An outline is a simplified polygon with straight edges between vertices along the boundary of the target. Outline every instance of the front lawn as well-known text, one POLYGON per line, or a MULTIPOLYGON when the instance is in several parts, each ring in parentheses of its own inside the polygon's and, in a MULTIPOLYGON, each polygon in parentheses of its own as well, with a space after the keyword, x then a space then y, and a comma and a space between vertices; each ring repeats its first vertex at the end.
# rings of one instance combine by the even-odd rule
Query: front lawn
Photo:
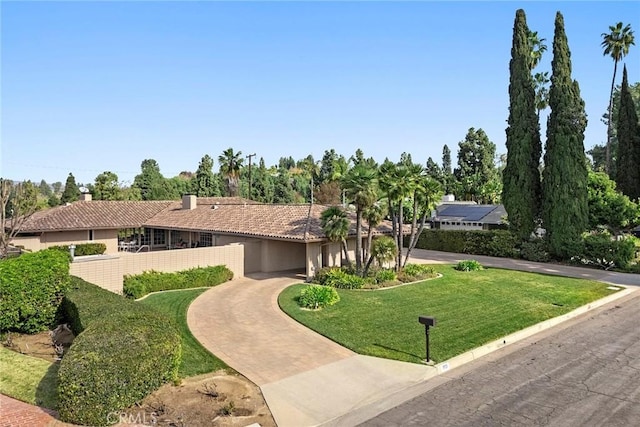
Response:
POLYGON ((215 371, 221 369, 228 369, 227 365, 203 347, 194 337, 188 327, 187 322, 187 311, 189 306, 194 299, 202 293, 208 290, 208 288, 201 288, 187 290, 162 292, 150 295, 137 303, 151 306, 171 317, 175 322, 178 327, 181 338, 182 350, 182 359, 178 374, 182 377, 187 377, 215 371))
POLYGON ((57 409, 57 376, 58 364, 15 352, 0 345, 0 393, 10 396, 21 401, 51 409, 57 409))
POLYGON ((424 326, 418 323, 418 315, 435 316, 438 325, 430 329, 430 357, 438 363, 496 339, 548 319, 561 315, 616 291, 606 289, 608 285, 599 282, 491 268, 473 272, 458 272, 452 266, 438 265, 433 267, 444 277, 392 289, 379 291, 346 290, 338 289, 340 300, 337 304, 318 311, 303 310, 298 306, 297 299, 304 284, 290 286, 279 295, 279 304, 284 311, 299 322, 350 349, 361 354, 418 363, 425 359, 425 345, 424 326))

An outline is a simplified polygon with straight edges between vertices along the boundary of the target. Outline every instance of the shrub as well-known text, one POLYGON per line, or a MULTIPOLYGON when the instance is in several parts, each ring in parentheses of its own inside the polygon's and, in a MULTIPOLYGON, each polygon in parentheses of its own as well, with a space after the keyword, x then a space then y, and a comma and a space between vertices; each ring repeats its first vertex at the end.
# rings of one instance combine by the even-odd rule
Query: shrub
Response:
POLYGON ((417 243, 416 247, 422 249, 426 249, 450 252, 501 257, 517 257, 516 247, 519 242, 518 237, 506 230, 488 230, 484 231, 468 230, 451 230, 429 229, 422 232, 417 243))
MULTIPOLYGON (((103 243, 80 243, 76 245, 74 252, 75 256, 79 256, 96 255, 104 254, 106 250, 106 245, 103 243)), ((59 245, 50 247, 50 249, 58 250, 58 251, 66 253, 68 255, 70 255, 69 245, 59 245)))
POLYGON ((523 259, 536 262, 547 262, 550 260, 550 256, 547 242, 541 238, 532 238, 527 241, 522 242, 521 246, 520 255, 523 259))
POLYGON ((382 269, 378 271, 377 270, 375 277, 375 282, 379 284, 382 283, 394 281, 397 279, 397 275, 394 270, 386 269, 382 269))
POLYGON ((233 278, 233 272, 223 265, 200 268, 195 268, 179 272, 168 273, 153 271, 148 271, 138 275, 124 276, 123 291, 125 296, 136 299, 152 292, 175 289, 183 289, 201 287, 211 287, 225 282, 233 278))
POLYGON ((456 270, 469 272, 467 271, 475 271, 482 270, 483 268, 481 264, 477 261, 475 260, 464 260, 459 262, 458 263, 455 267, 456 270))
POLYGON ((141 305, 74 277, 72 287, 65 299, 60 313, 71 325, 75 332, 80 332, 60 364, 58 395, 60 419, 76 424, 101 426, 109 424, 109 414, 119 412, 140 400, 166 382, 177 380, 181 351, 180 336, 170 318, 149 307, 141 305))
POLYGON ((582 254, 573 258, 584 264, 597 266, 606 270, 613 268, 626 269, 630 267, 635 257, 635 238, 631 237, 624 238, 620 240, 615 240, 607 233, 597 233, 584 236, 584 244, 582 254))
POLYGON ((338 302, 340 298, 335 288, 319 285, 310 285, 302 289, 299 300, 299 304, 304 307, 316 309, 332 305, 338 302))
POLYGON ((54 322, 57 308, 69 284, 69 258, 57 251, 45 250, 32 253, 26 253, 18 257, 0 261, 0 331, 12 330, 27 333, 34 333, 47 329, 54 322))
POLYGON ((398 278, 401 282, 406 283, 425 279, 430 278, 437 276, 437 274, 433 267, 422 264, 407 264, 400 272, 398 275, 398 278))
POLYGON ((347 270, 339 267, 332 267, 328 268, 324 268, 318 271, 314 277, 313 283, 336 288, 347 289, 361 289, 365 284, 367 280, 354 274, 347 273, 347 270))

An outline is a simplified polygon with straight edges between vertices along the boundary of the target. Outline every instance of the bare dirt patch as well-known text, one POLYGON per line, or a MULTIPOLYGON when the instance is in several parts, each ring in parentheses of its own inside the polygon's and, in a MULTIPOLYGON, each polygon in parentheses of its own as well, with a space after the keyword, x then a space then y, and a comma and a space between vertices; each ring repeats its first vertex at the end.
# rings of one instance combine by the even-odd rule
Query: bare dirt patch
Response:
POLYGON ((144 420, 148 423, 159 426, 192 427, 219 426, 246 426, 256 423, 263 427, 276 427, 275 422, 258 387, 240 375, 229 374, 222 371, 189 378, 182 381, 180 385, 176 386, 168 384, 163 386, 158 390, 145 398, 140 404, 125 411, 121 416, 122 420, 144 420))
POLYGON ((2 345, 11 350, 19 353, 43 359, 52 362, 59 360, 63 348, 59 347, 57 349, 53 341, 52 336, 50 331, 46 331, 30 335, 9 332, 3 335, 2 341, 2 345))

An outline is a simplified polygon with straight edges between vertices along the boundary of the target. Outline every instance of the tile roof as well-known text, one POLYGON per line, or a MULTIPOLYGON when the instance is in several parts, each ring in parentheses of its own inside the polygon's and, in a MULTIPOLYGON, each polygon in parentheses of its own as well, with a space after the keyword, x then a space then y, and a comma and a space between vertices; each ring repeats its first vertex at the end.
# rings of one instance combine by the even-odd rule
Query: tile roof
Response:
POLYGON ((34 213, 24 224, 21 231, 26 232, 59 231, 67 230, 88 229, 136 228, 143 226, 146 221, 175 202, 169 201, 79 201, 66 205, 64 205, 34 213))
MULTIPOLYGON (((261 204, 240 198, 210 197, 212 198, 197 198, 197 206, 193 209, 182 209, 182 201, 81 201, 35 213, 24 225, 21 232, 60 231, 78 229, 96 229, 148 227, 261 237, 286 240, 307 241, 315 241, 326 240, 321 227, 320 215, 328 206, 303 204, 261 204)), ((387 234, 391 232, 391 224, 387 221, 375 229, 375 234, 387 234)), ((355 235, 355 213, 349 213, 352 225, 349 235, 355 235)), ((366 234, 366 222, 363 230, 366 234)))
MULTIPOLYGON (((322 229, 320 219, 321 213, 328 207, 323 205, 295 204, 236 204, 202 205, 198 198, 198 206, 192 210, 182 210, 179 204, 164 210, 149 220, 146 225, 150 227, 178 229, 226 234, 232 234, 289 240, 308 241, 325 240, 325 235, 322 229)), ((377 228, 377 234, 391 232, 390 224, 385 224, 377 228)), ((352 227, 350 234, 355 235, 355 215, 351 213, 352 227)))

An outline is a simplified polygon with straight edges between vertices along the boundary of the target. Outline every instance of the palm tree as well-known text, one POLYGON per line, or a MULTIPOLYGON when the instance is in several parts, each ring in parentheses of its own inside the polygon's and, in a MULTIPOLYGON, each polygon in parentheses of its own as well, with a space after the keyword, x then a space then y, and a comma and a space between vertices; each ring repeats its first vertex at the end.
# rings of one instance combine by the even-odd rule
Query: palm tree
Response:
POLYGON ((629 24, 623 27, 623 23, 619 22, 614 26, 609 26, 610 33, 602 33, 603 40, 601 44, 604 56, 610 56, 614 61, 614 70, 612 79, 608 112, 608 122, 606 150, 605 169, 608 174, 611 164, 611 144, 613 124, 611 119, 613 107, 613 96, 615 85, 615 79, 617 71, 617 64, 622 58, 628 54, 631 45, 635 45, 634 38, 634 34, 629 24))
POLYGON ((349 232, 350 222, 345 211, 338 206, 332 206, 323 211, 321 215, 321 226, 329 241, 334 242, 341 241, 342 247, 347 264, 351 264, 349 257, 346 240, 349 232))
POLYGON ((365 259, 367 259, 363 275, 366 276, 369 267, 374 257, 372 251, 373 229, 379 225, 386 216, 388 211, 387 208, 386 201, 380 200, 363 210, 363 218, 367 223, 368 227, 367 242, 365 249, 365 259))
POLYGON ((229 148, 223 151, 222 155, 219 156, 218 160, 220 164, 220 173, 226 178, 226 191, 228 196, 237 196, 239 184, 238 182, 243 160, 241 151, 234 153, 233 148, 229 148))
POLYGON ((440 183, 423 173, 421 165, 413 166, 414 172, 413 178, 415 183, 413 197, 413 207, 410 239, 402 266, 404 268, 406 265, 412 250, 417 243, 418 239, 425 227, 427 217, 436 206, 442 196, 442 192, 440 183))
POLYGON ((533 70, 539 63, 542 57, 542 55, 547 49, 547 45, 544 43, 546 39, 538 37, 538 33, 529 31, 529 44, 531 48, 530 59, 530 69, 533 70))
POLYGON ((364 210, 374 204, 377 199, 377 170, 367 166, 366 164, 358 164, 349 170, 341 179, 342 186, 346 193, 346 195, 356 208, 356 247, 355 251, 356 265, 356 270, 359 274, 362 273, 362 219, 364 210))
POLYGON ((367 269, 374 258, 377 261, 379 266, 383 266, 385 262, 388 262, 393 260, 397 251, 396 243, 395 243, 394 239, 388 236, 382 236, 375 239, 372 246, 372 256, 368 262, 367 269))
POLYGON ((539 73, 534 74, 533 78, 535 95, 535 103, 538 114, 538 121, 540 118, 540 112, 548 107, 549 101, 549 86, 550 81, 548 72, 539 73))

